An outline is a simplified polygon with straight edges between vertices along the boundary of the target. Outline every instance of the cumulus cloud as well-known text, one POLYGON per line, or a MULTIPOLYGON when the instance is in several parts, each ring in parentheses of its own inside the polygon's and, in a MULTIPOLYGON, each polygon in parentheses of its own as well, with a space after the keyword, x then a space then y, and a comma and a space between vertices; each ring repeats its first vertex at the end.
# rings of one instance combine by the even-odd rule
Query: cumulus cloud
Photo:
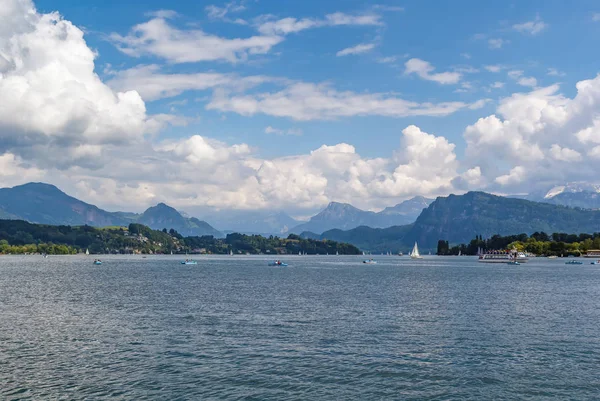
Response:
POLYGON ((525 179, 526 170, 521 166, 517 166, 512 168, 508 174, 497 177, 495 181, 500 184, 504 186, 512 185, 521 183, 525 179))
POLYGON ((234 63, 247 60, 249 56, 268 53, 273 47, 281 42, 284 38, 274 35, 261 35, 244 38, 226 38, 210 34, 198 29, 181 30, 169 24, 165 18, 156 17, 146 22, 134 26, 128 34, 124 36, 113 32, 110 37, 120 51, 132 57, 138 57, 150 55, 158 57, 172 63, 185 63, 207 61, 223 61, 234 63))
MULTIPOLYGON (((94 75, 94 54, 83 40, 83 32, 56 14, 38 14, 31 3, 18 0, 0 12, 12 29, 0 26, 3 63, 0 81, 0 97, 13 101, 3 103, 0 109, 0 178, 5 186, 31 180, 49 181, 86 200, 114 209, 133 204, 137 211, 158 201, 165 201, 183 209, 200 206, 227 208, 312 208, 322 206, 333 198, 349 201, 364 207, 385 206, 417 191, 430 196, 449 190, 456 167, 455 147, 444 138, 425 133, 412 125, 402 132, 400 149, 388 158, 362 158, 353 146, 343 143, 322 146, 309 153, 269 159, 260 158, 249 145, 242 143, 231 144, 198 135, 176 139, 160 140, 146 134, 158 131, 166 123, 184 123, 169 115, 147 116, 144 102, 136 91, 116 92, 94 75), (400 183, 409 176, 413 181, 407 186, 400 183)), ((232 98, 226 104, 242 113, 274 113, 299 119, 324 118, 369 114, 393 116, 430 114, 443 115, 469 106, 462 103, 420 104, 403 100, 387 94, 361 94, 337 91, 328 86, 296 83, 272 94, 240 95, 240 99, 232 98)), ((111 86, 124 91, 137 86, 149 100, 170 96, 190 88, 203 89, 237 84, 238 77, 211 73, 164 75, 157 66, 140 66, 112 74, 111 86)), ((270 127, 268 131, 275 133, 285 131, 270 127)), ((289 128, 285 133, 298 133, 289 128)))
POLYGON ((276 92, 270 92, 239 95, 231 94, 218 88, 206 109, 233 112, 246 116, 263 114, 280 117, 286 117, 301 121, 334 119, 343 117, 372 115, 373 116, 401 117, 425 115, 432 116, 444 116, 469 107, 471 104, 460 102, 420 103, 405 100, 385 93, 367 94, 360 94, 348 91, 340 92, 325 84, 294 83, 276 92))
POLYGON ((553 144, 550 149, 550 154, 555 160, 571 162, 579 161, 583 158, 580 153, 572 149, 566 148, 561 148, 561 146, 557 144, 553 144))
MULTIPOLYGON (((596 117, 600 111, 600 76, 592 79, 581 81, 576 84, 577 94, 573 99, 560 94, 558 85, 536 89, 527 93, 518 93, 502 100, 494 114, 480 119, 474 124, 467 127, 463 135, 467 142, 466 163, 480 165, 483 175, 501 186, 507 186, 527 192, 538 186, 542 187, 557 183, 575 180, 587 180, 596 181, 595 172, 600 165, 584 156, 595 157, 594 145, 600 143, 600 123, 596 117)), ((521 74, 513 73, 514 77, 519 78, 521 74)))
POLYGON ((371 43, 369 44, 359 44, 355 46, 346 48, 337 52, 335 56, 341 57, 339 56, 353 55, 365 53, 371 51, 374 47, 375 49, 375 44, 371 43))
POLYGON ((40 150, 40 157, 67 161, 81 154, 86 145, 108 145, 142 141, 143 135, 159 127, 162 123, 147 116, 145 105, 138 93, 134 91, 114 92, 100 80, 94 72, 94 52, 88 48, 83 36, 83 32, 57 13, 41 14, 37 12, 32 2, 27 0, 4 2, 0 12, 3 23, 0 28, 0 97, 5 100, 0 107, 0 152, 11 152, 17 155, 33 155, 40 150), (43 152, 42 149, 52 149, 69 146, 72 151, 43 152))
POLYGON ((462 77, 462 74, 458 72, 454 72, 432 73, 436 69, 429 62, 416 58, 412 58, 405 63, 405 75, 415 74, 425 80, 433 81, 442 84, 455 84, 459 82, 462 77))

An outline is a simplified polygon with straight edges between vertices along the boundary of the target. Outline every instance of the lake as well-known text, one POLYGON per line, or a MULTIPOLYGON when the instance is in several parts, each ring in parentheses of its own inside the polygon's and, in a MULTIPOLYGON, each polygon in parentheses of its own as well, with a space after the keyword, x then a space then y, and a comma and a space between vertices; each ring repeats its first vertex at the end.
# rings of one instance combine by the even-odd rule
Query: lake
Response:
POLYGON ((295 256, 282 258, 290 267, 267 267, 268 257, 197 256, 198 266, 182 265, 178 256, 104 256, 102 266, 93 266, 93 256, 0 256, 0 399, 165 399, 281 400, 482 399, 593 399, 600 395, 600 265, 566 266, 563 260, 534 259, 520 266, 480 264, 472 257, 430 257, 414 262, 407 257, 377 256, 377 265, 364 265, 360 256, 295 256))

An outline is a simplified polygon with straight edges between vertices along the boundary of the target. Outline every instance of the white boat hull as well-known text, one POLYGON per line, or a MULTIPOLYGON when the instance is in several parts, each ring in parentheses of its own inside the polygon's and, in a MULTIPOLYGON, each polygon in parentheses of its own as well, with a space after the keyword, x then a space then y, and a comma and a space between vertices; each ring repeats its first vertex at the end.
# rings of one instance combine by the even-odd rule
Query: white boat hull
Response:
MULTIPOLYGON (((479 259, 478 262, 483 263, 503 263, 505 264, 509 262, 515 261, 515 259, 509 258, 502 259, 500 258, 495 258, 491 259, 479 259)), ((526 263, 529 259, 525 257, 526 258, 517 258, 516 261, 520 263, 526 263)))

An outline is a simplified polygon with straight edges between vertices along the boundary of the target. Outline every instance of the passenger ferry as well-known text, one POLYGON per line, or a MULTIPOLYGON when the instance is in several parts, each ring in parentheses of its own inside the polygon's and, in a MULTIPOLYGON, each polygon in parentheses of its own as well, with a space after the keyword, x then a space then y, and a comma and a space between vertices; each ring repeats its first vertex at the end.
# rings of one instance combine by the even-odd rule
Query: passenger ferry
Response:
POLYGON ((514 262, 524 263, 528 261, 528 258, 526 254, 522 252, 512 251, 492 251, 480 254, 478 261, 484 263, 506 263, 516 261, 514 262))
POLYGON ((593 258, 600 259, 600 250, 588 250, 588 252, 584 255, 583 256, 587 258, 593 258))

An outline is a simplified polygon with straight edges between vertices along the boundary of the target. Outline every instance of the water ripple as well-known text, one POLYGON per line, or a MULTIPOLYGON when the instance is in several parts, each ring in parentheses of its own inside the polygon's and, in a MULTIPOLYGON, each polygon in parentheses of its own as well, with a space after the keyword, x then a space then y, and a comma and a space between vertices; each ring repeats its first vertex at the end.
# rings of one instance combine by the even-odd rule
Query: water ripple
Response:
POLYGON ((407 258, 381 257, 378 266, 363 266, 356 257, 290 257, 290 269, 267 268, 265 258, 217 257, 202 259, 197 267, 182 268, 175 257, 106 257, 102 268, 95 267, 84 257, 1 257, 0 267, 0 399, 109 399, 168 400, 206 399, 225 400, 338 400, 421 399, 438 400, 493 399, 594 399, 600 392, 597 368, 600 357, 600 307, 600 270, 593 265, 574 270, 548 260, 534 260, 521 268, 480 266, 472 258, 438 258, 413 265, 407 258))

